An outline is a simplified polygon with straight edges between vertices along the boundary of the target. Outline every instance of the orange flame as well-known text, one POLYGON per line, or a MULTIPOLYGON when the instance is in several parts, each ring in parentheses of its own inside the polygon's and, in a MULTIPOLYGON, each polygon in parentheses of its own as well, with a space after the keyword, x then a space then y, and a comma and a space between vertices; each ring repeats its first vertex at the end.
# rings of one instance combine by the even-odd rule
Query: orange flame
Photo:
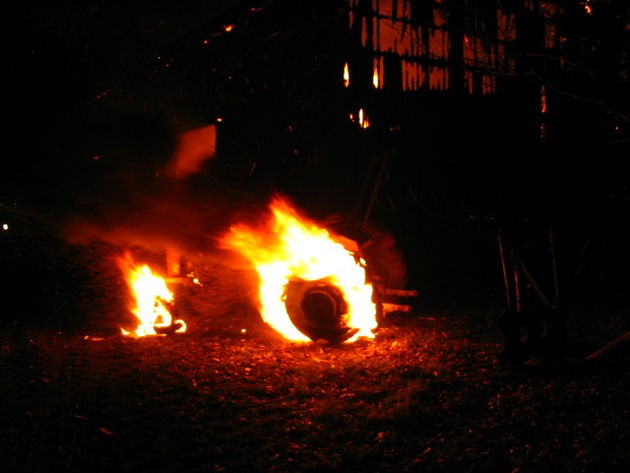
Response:
POLYGON ((310 337, 302 333, 293 323, 286 306, 287 288, 290 281, 324 281, 340 290, 343 296, 346 313, 342 315, 344 325, 356 333, 344 341, 354 341, 361 337, 373 338, 376 325, 376 309, 372 299, 372 285, 366 282, 365 268, 343 244, 333 239, 328 231, 300 217, 292 206, 284 198, 276 197, 270 206, 274 218, 266 222, 265 228, 256 230, 242 224, 232 226, 221 242, 224 247, 239 252, 253 264, 260 278, 258 300, 263 320, 287 339, 295 341, 308 341, 310 337))
POLYGON ((169 309, 174 301, 173 293, 168 288, 164 279, 158 275, 154 274, 148 265, 144 264, 140 265, 135 264, 130 256, 119 259, 119 265, 125 276, 128 285, 131 290, 135 300, 135 306, 130 309, 138 319, 139 323, 133 334, 121 328, 123 334, 141 337, 174 331, 179 332, 185 332, 186 324, 181 320, 174 320, 169 309))

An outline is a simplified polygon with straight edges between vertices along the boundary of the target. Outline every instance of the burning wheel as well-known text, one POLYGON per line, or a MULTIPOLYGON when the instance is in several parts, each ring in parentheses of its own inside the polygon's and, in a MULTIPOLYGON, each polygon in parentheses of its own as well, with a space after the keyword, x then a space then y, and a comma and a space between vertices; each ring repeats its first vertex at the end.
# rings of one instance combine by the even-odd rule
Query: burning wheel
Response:
POLYGON ((287 284, 285 304, 287 312, 292 322, 299 331, 314 341, 323 339, 333 343, 340 343, 352 337, 359 329, 352 329, 346 325, 345 316, 348 312, 348 305, 341 290, 329 282, 321 280, 316 281, 292 280, 287 284))

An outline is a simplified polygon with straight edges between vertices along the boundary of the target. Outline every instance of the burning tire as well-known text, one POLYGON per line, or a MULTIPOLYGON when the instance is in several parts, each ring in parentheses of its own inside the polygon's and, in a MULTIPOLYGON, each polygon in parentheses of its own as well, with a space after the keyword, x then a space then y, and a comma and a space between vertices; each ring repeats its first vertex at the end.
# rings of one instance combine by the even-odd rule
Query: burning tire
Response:
POLYGON ((340 343, 352 337, 358 330, 346 326, 346 316, 348 312, 348 305, 341 290, 329 282, 320 280, 316 281, 292 280, 287 284, 285 304, 287 312, 291 321, 299 331, 314 341, 323 339, 333 343, 340 343))

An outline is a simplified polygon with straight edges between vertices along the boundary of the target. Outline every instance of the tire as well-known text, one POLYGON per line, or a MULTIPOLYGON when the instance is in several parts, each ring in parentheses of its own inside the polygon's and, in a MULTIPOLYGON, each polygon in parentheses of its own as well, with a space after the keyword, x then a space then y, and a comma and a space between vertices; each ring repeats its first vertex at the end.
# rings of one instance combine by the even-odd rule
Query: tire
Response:
POLYGON ((359 330, 349 328, 346 324, 348 305, 341 290, 329 282, 321 280, 314 281, 292 280, 287 285, 285 306, 290 319, 297 329, 312 340, 326 340, 332 343, 340 343, 353 336, 359 330))

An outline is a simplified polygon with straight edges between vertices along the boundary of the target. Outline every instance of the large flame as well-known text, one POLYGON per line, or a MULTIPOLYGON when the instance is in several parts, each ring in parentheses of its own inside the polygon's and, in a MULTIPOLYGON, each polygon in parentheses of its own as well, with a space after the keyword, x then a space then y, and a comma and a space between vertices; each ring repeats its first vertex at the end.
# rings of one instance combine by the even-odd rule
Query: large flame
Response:
POLYGON ((168 289, 165 279, 154 273, 147 264, 136 264, 128 254, 119 259, 119 265, 124 274, 129 287, 134 297, 135 305, 130 309, 138 319, 138 325, 134 332, 129 332, 121 328, 123 335, 133 335, 140 337, 162 333, 175 332, 184 332, 187 328, 183 320, 173 320, 170 310, 174 301, 173 293, 168 289))
POLYGON ((354 341, 361 337, 373 338, 377 326, 375 305, 372 301, 372 286, 367 282, 364 265, 339 241, 335 241, 326 229, 300 217, 292 206, 283 197, 276 197, 270 206, 273 218, 266 222, 264 228, 253 229, 245 224, 234 225, 221 241, 224 247, 236 251, 247 258, 254 266, 260 278, 259 297, 260 309, 263 320, 287 339, 297 341, 308 341, 309 337, 296 328, 292 322, 285 305, 287 284, 292 280, 313 281, 323 280, 341 290, 348 312, 343 316, 345 325, 357 333, 345 341, 354 341))

